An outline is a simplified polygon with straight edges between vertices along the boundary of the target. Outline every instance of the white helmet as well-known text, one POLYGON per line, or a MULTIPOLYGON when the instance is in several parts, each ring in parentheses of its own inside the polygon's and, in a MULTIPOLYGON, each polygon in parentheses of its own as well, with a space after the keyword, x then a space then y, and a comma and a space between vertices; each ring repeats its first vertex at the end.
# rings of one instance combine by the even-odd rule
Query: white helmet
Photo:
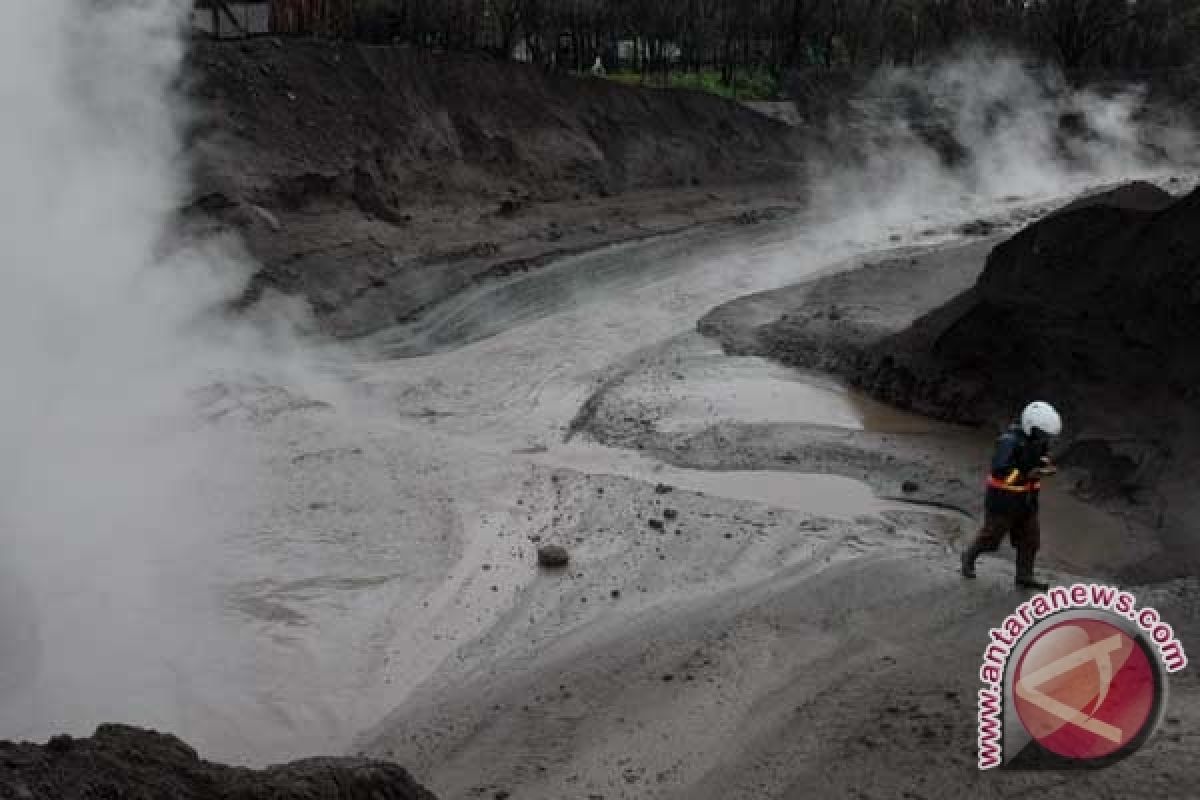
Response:
POLYGON ((1028 405, 1021 414, 1020 423, 1023 430, 1027 435, 1033 435, 1035 428, 1048 436, 1058 436, 1062 429, 1062 422, 1059 414, 1049 403, 1037 401, 1028 405))

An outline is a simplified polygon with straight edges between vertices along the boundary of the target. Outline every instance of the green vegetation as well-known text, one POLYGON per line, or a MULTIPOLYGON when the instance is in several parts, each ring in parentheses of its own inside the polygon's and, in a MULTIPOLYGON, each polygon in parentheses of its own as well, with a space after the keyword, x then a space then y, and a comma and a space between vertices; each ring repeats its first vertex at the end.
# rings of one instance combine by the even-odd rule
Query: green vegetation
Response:
POLYGON ((674 71, 666 73, 641 73, 629 71, 610 73, 604 77, 624 84, 660 88, 701 90, 727 98, 748 101, 769 101, 779 99, 780 92, 778 80, 767 71, 736 70, 731 84, 725 83, 719 70, 701 70, 697 71, 674 71))

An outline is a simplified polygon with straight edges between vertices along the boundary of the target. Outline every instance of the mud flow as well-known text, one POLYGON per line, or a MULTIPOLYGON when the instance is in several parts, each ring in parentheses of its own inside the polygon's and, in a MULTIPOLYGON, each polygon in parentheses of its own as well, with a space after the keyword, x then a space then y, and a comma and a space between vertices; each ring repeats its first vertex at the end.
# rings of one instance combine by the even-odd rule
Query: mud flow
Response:
POLYGON ((980 518, 982 472, 1008 404, 986 391, 987 360, 998 308, 1037 312, 1046 382, 1021 390, 1100 385, 1108 374, 1064 325, 1075 320, 1162 394, 1107 407, 1045 498, 1040 573, 1057 582, 1152 575, 1137 586, 1187 642, 1200 641, 1199 585, 1183 560, 1196 499, 1189 472, 1161 468, 1170 445, 1200 440, 1195 428, 1143 429, 1127 443, 1107 435, 1116 410, 1195 400, 1194 229, 1200 195, 1180 202, 1156 185, 1063 209, 1083 191, 1135 175, 1167 185, 1187 136, 1145 137, 1136 94, 1103 95, 1032 81, 1022 63, 994 59, 895 74, 829 129, 793 128, 711 93, 634 87, 495 59, 300 37, 197 43, 177 39, 188 3, 26 1, 32 12, 3 24, 4 138, 6 277, 0 339, 11 387, 0 423, 0 797, 360 797, 547 800, 970 797, 1194 795, 1200 690, 1193 672, 1172 683, 1172 720, 1150 747, 1098 777, 1032 774, 976 775, 974 697, 986 633, 1018 603, 1010 550, 981 560, 977 581, 962 578, 958 554, 980 518), (1130 273, 1171 291, 1137 292, 1140 324, 1113 324, 1130 273), (1108 304, 1095 316, 1061 276, 1060 263, 1108 304), (939 128, 915 127, 896 108, 916 93, 939 128), (1154 373, 1157 352, 1172 353, 1170 380, 1154 373), (1014 284, 1046 285, 1032 308, 1014 284))

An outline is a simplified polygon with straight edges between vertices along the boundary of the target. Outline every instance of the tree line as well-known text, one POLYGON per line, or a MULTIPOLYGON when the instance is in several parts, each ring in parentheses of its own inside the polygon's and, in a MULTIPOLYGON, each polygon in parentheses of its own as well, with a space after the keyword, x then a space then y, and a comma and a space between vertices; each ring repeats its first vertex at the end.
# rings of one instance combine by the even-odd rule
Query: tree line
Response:
POLYGON ((585 70, 599 60, 609 70, 621 68, 643 72, 715 70, 727 79, 740 70, 763 70, 778 74, 796 68, 854 69, 884 65, 921 65, 965 41, 980 40, 1012 46, 1060 64, 1065 68, 1158 69, 1186 64, 1193 57, 1200 26, 1200 0, 272 0, 274 19, 289 19, 289 32, 324 35, 450 51, 485 50, 506 58, 521 58, 552 68, 585 70))

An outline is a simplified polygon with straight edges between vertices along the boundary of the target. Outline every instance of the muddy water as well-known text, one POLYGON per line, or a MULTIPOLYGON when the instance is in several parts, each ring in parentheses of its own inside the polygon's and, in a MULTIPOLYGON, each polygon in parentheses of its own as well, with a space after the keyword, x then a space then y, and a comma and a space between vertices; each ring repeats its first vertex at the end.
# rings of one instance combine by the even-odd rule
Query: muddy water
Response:
MULTIPOLYGON (((659 430, 674 433, 697 429, 721 421, 752 423, 789 423, 885 433, 908 434, 960 433, 961 429, 882 404, 826 375, 786 367, 758 357, 728 357, 705 342, 681 347, 680 360, 671 370, 671 380, 660 386, 658 393, 669 395, 664 416, 656 425, 659 430)), ((630 391, 654 392, 644 385, 630 391)))
MULTIPOLYGON (((567 259, 543 270, 462 293, 412 324, 380 333, 363 343, 363 353, 388 358, 368 368, 364 380, 430 429, 479 449, 508 448, 517 463, 529 456, 543 464, 574 465, 586 472, 653 479, 740 499, 820 509, 844 519, 882 507, 863 483, 845 478, 794 473, 676 474, 669 480, 653 471, 661 467, 603 447, 582 455, 562 447, 566 425, 608 371, 692 329, 697 318, 715 305, 746 294, 802 280, 850 257, 891 246, 891 230, 858 240, 830 238, 820 226, 794 222, 762 226, 730 236, 728 231, 675 236, 602 250, 567 259)), ((614 391, 630 394, 636 405, 654 409, 656 429, 673 433, 698 430, 718 422, 779 422, 899 435, 964 438, 964 431, 884 406, 824 377, 785 368, 757 358, 729 359, 700 335, 671 344, 672 362, 637 367, 614 391)), ((1120 535, 1066 496, 1054 511, 1069 530, 1105 530, 1104 539, 1116 542, 1120 535)), ((1087 548, 1062 546, 1070 564, 1087 548)), ((954 236, 943 232, 928 238, 942 246, 954 236)), ((991 446, 983 434, 976 449, 985 454, 991 446)))
MULTIPOLYGON (((645 762, 648 775, 692 775, 700 786, 730 751, 730 739, 705 740, 713 731, 744 732, 769 711, 809 708, 815 693, 779 700, 808 676, 835 671, 834 685, 855 685, 840 670, 863 655, 859 641, 904 636, 941 615, 932 607, 957 591, 965 607, 989 601, 992 586, 964 586, 943 541, 910 539, 911 552, 899 552, 903 536, 871 536, 859 516, 889 512, 864 484, 845 478, 759 471, 713 472, 672 468, 631 452, 564 439, 578 410, 601 389, 627 395, 630 425, 682 433, 722 422, 777 422, 934 440, 942 426, 874 404, 831 382, 752 359, 727 359, 692 332, 699 316, 732 297, 802 280, 839 259, 888 246, 877 238, 833 242, 827 231, 801 229, 749 232, 700 250, 660 241, 593 254, 459 298, 413 326, 377 337, 356 378, 381 404, 363 426, 396 431, 410 451, 396 482, 414 481, 408 469, 426 475, 429 490, 444 493, 447 519, 413 518, 398 524, 389 541, 434 533, 452 541, 451 567, 415 610, 407 606, 372 629, 379 639, 341 654, 347 661, 389 663, 368 676, 375 710, 398 709, 360 743, 414 768, 447 797, 508 791, 519 797, 650 796, 664 787, 630 784, 624 768, 645 762), (795 625, 778 626, 777 605, 713 663, 715 674, 694 694, 675 693, 683 681, 662 682, 715 638, 710 595, 725 588, 738 603, 790 567, 809 601, 795 625), (759 514, 763 505, 841 518, 820 536, 794 511, 773 514, 791 522, 739 541, 732 513, 759 514), (667 502, 647 483, 672 484, 684 534, 658 537, 647 530, 646 517, 667 502), (807 584, 806 568, 856 553, 871 547, 870 570, 807 584), (532 563, 530 538, 568 545, 572 567, 561 574, 540 573, 532 563), (807 608, 830 603, 840 609, 829 623, 812 627, 807 608), (830 652, 843 636, 854 645, 810 669, 805 659, 830 652), (792 656, 805 666, 785 685, 777 683, 792 656), (800 635, 784 646, 770 643, 780 629, 800 635)), ((1046 499, 1046 560, 1069 564, 1095 552, 1089 543, 1118 541, 1115 533, 1057 494, 1046 499)), ((984 434, 968 444, 980 481, 990 444, 984 434)), ((988 564, 979 583, 1011 579, 1011 551, 1008 565, 988 564)), ((844 704, 809 728, 842 725, 844 704)), ((962 644, 961 614, 951 609, 953 644, 962 644)), ((922 660, 921 673, 938 670, 922 660)))
MULTIPOLYGON (((887 406, 846 387, 828 376, 789 368, 755 357, 730 358, 697 336, 676 339, 667 377, 656 364, 634 373, 616 390, 621 402, 647 410, 658 430, 669 433, 695 433, 722 422, 781 423, 897 435, 918 449, 931 440, 953 446, 954 460, 969 464, 976 460, 980 488, 992 442, 992 433, 951 425, 887 406)), ((1064 479, 1047 481, 1041 515, 1044 532, 1043 562, 1082 575, 1108 576, 1157 553, 1153 540, 1132 533, 1120 518, 1097 509, 1071 496, 1064 479)), ((859 513, 877 513, 892 506, 876 497, 859 481, 832 476, 763 471, 693 473, 681 479, 681 485, 727 497, 746 499, 798 510, 822 509, 818 512, 844 518, 859 513)), ((977 523, 963 520, 968 531, 977 523)), ((601 468, 600 458, 588 468, 601 468)))
POLYGON ((801 511, 815 515, 850 520, 857 515, 874 514, 896 508, 895 504, 877 498, 868 486, 862 482, 836 475, 761 470, 714 471, 675 468, 635 453, 588 444, 572 443, 551 449, 532 458, 535 462, 546 466, 570 468, 592 475, 617 475, 728 499, 754 502, 776 508, 801 511))
MULTIPOLYGON (((560 493, 548 474, 566 467, 582 475, 616 476, 609 497, 628 512, 629 483, 660 482, 701 493, 715 518, 725 498, 848 520, 889 510, 862 482, 834 476, 754 471, 730 473, 675 469, 625 451, 563 441, 571 420, 596 389, 688 330, 712 307, 745 294, 803 280, 832 263, 888 246, 888 230, 843 239, 821 228, 790 223, 741 231, 735 236, 676 237, 580 256, 537 273, 464 294, 415 323, 364 343, 357 362, 335 366, 357 390, 355 402, 333 407, 297 399, 275 407, 269 393, 238 396, 237 410, 216 423, 252 446, 263 462, 252 483, 236 475, 205 475, 196 493, 223 509, 231 497, 253 497, 251 512, 213 522, 221 562, 208 571, 220 609, 179 618, 176 631, 210 631, 189 650, 186 664, 130 657, 166 698, 161 718, 141 718, 180 733, 209 758, 262 763, 347 749, 354 738, 461 655, 460 647, 489 635, 502 644, 521 640, 524 630, 511 615, 521 594, 540 579, 529 553, 531 524, 558 531, 565 517, 595 510, 560 493)), ((928 432, 930 423, 879 407, 834 384, 758 362, 726 359, 707 348, 681 362, 679 379, 667 363, 628 385, 666 409, 659 425, 685 428, 721 420, 786 421, 854 430, 928 432)), ((721 565, 726 541, 720 529, 680 556, 690 566, 721 565)), ((43 738, 72 722, 31 717, 14 735, 43 738)), ((102 717, 75 720, 79 734, 95 721, 121 716, 106 710, 102 717)), ((670 595, 665 592, 642 599, 647 607, 670 595)), ((8 688, 17 699, 27 696, 24 684, 8 688)), ((626 539, 612 538, 612 549, 628 548, 626 539)), ((481 646, 481 669, 493 653, 481 646)), ((614 610, 613 626, 627 621, 614 610)))

